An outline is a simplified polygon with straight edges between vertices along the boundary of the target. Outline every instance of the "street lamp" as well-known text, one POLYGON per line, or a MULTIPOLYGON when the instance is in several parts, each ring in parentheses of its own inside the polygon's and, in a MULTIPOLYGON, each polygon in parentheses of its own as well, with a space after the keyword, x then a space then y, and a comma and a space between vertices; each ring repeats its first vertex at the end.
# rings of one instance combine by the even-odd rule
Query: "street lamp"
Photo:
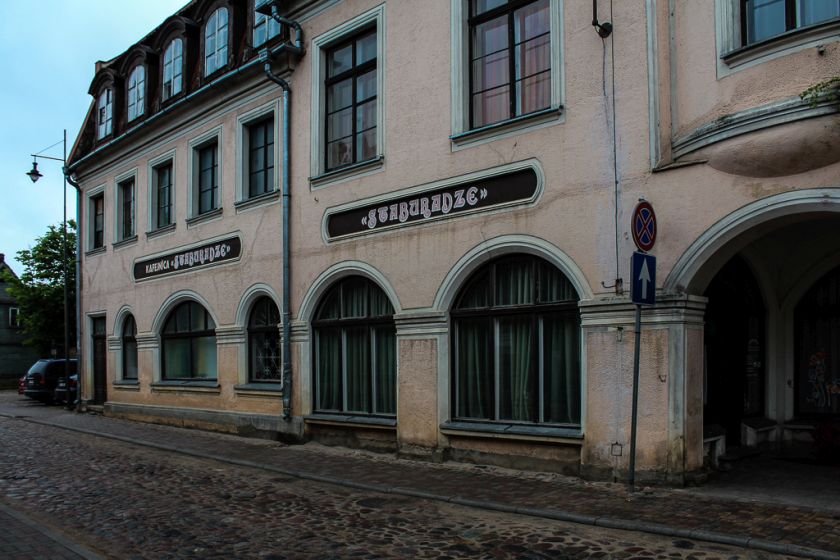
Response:
MULTIPOLYGON (((44 175, 38 170, 37 158, 62 162, 63 182, 63 211, 62 234, 62 256, 64 331, 64 360, 65 376, 69 382, 69 325, 67 251, 67 193, 66 189, 68 181, 66 169, 67 149, 67 133, 65 128, 63 132, 63 158, 58 158, 41 154, 56 145, 51 146, 35 154, 31 154, 33 161, 32 169, 26 174, 34 184, 44 175)), ((79 276, 80 248, 79 235, 80 187, 71 180, 71 185, 77 190, 76 221, 77 231, 75 257, 76 265, 75 292, 76 326, 76 349, 78 380, 77 391, 78 410, 81 410, 82 383, 81 362, 79 354, 80 344, 80 280, 79 276)))

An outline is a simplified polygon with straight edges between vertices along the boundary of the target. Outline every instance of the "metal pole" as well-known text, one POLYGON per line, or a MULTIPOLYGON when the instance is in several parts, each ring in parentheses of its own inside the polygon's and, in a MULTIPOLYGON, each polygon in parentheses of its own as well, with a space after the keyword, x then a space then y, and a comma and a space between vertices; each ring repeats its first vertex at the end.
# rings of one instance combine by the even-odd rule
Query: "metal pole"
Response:
POLYGON ((634 362, 632 411, 631 426, 630 457, 629 476, 628 484, 630 493, 635 492, 635 466, 636 448, 638 404, 640 361, 641 315, 641 305, 636 303, 635 321, 634 362))
MULTIPOLYGON (((69 386, 69 324, 68 293, 67 241, 67 211, 66 207, 67 203, 67 184, 66 177, 63 173, 63 218, 62 257, 63 285, 64 334, 64 373, 66 381, 69 386)), ((63 135, 63 165, 66 165, 67 152, 66 139, 66 128, 63 135)))

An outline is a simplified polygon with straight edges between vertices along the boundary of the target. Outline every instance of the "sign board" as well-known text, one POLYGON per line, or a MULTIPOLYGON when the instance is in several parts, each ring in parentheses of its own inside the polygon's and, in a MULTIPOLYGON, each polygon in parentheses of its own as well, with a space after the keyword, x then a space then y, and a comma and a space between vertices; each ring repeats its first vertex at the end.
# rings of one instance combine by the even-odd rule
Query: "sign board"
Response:
POLYGON ((632 281, 631 296, 632 302, 636 304, 649 305, 655 305, 656 265, 656 257, 642 252, 634 252, 632 256, 631 265, 631 277, 632 281))
POLYGON ((144 280, 160 276, 185 272, 210 266, 237 259, 241 253, 241 240, 237 235, 223 239, 149 258, 139 260, 134 263, 133 272, 135 281, 144 280))
POLYGON ((385 199, 373 204, 367 204, 328 214, 326 218, 326 231, 328 240, 362 234, 366 232, 418 224, 472 211, 478 211, 533 200, 538 193, 539 181, 536 171, 531 167, 448 186, 385 199))
POLYGON ((635 245, 640 251, 649 252, 653 247, 656 240, 657 230, 656 217, 652 205, 645 200, 641 200, 634 209, 631 227, 632 235, 635 245))

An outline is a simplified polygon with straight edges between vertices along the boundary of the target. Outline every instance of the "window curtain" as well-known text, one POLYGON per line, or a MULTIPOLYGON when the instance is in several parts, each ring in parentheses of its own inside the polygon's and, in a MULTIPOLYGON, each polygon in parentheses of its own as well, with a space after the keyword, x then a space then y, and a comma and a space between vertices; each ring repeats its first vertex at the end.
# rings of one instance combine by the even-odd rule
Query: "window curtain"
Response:
POLYGON ((533 323, 531 317, 498 319, 498 343, 500 392, 499 390, 500 408, 499 415, 500 419, 519 421, 536 421, 535 412, 532 407, 534 392, 535 371, 533 360, 532 344, 533 338, 533 323))
POLYGON ((524 115, 550 106, 551 97, 550 86, 550 68, 551 70, 549 0, 541 0, 524 7, 514 13, 515 66, 516 74, 516 115, 524 115))
POLYGON ((318 408, 325 410, 338 410, 342 409, 341 386, 341 338, 339 329, 329 328, 318 329, 316 334, 317 340, 318 408))
POLYGON ((494 384, 490 337, 492 329, 492 320, 484 318, 459 320, 457 324, 457 355, 458 359, 457 416, 465 418, 486 419, 494 417, 492 392, 494 384))
POLYGON ((370 343, 368 327, 345 328, 345 354, 347 410, 357 412, 368 412, 370 408, 370 385, 369 381, 370 369, 370 357, 369 353, 370 343))
POLYGON ((164 341, 164 374, 165 378, 174 378, 189 377, 190 367, 190 339, 169 339, 164 341))
POLYGON ((374 329, 375 367, 375 376, 374 385, 376 389, 376 396, 374 412, 384 414, 396 414, 396 336, 394 327, 385 327, 374 329))
POLYGON ((137 354, 137 346, 136 339, 133 338, 124 340, 124 346, 123 350, 125 357, 124 368, 123 375, 124 379, 137 379, 138 375, 137 354))
POLYGON ((543 418, 544 422, 576 424, 580 422, 580 382, 578 374, 579 334, 580 326, 577 317, 557 315, 543 318, 543 353, 545 386, 543 418))

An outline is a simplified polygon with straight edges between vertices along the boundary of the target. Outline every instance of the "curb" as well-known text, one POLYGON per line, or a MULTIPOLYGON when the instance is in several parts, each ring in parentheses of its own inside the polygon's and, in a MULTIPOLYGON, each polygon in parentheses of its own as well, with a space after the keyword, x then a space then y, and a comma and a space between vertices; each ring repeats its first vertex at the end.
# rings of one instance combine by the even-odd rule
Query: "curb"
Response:
POLYGON ((36 523, 24 514, 13 509, 0 502, 0 511, 16 520, 68 550, 86 560, 104 560, 104 557, 97 554, 72 541, 55 531, 42 524, 36 523))
MULTIPOLYGON (((766 552, 822 560, 840 560, 840 554, 824 550, 748 537, 742 537, 700 529, 684 529, 661 524, 628 519, 592 516, 570 512, 540 508, 519 507, 499 502, 447 496, 399 486, 390 487, 376 484, 363 483, 343 478, 305 473, 295 470, 236 459, 210 453, 179 449, 174 446, 81 428, 62 425, 54 422, 27 417, 22 417, 0 413, 0 416, 136 445, 204 459, 273 472, 304 480, 330 484, 347 488, 432 500, 480 509, 516 514, 613 529, 633 531, 668 537, 684 538, 766 552)), ((100 560, 97 555, 91 559, 100 560)))

